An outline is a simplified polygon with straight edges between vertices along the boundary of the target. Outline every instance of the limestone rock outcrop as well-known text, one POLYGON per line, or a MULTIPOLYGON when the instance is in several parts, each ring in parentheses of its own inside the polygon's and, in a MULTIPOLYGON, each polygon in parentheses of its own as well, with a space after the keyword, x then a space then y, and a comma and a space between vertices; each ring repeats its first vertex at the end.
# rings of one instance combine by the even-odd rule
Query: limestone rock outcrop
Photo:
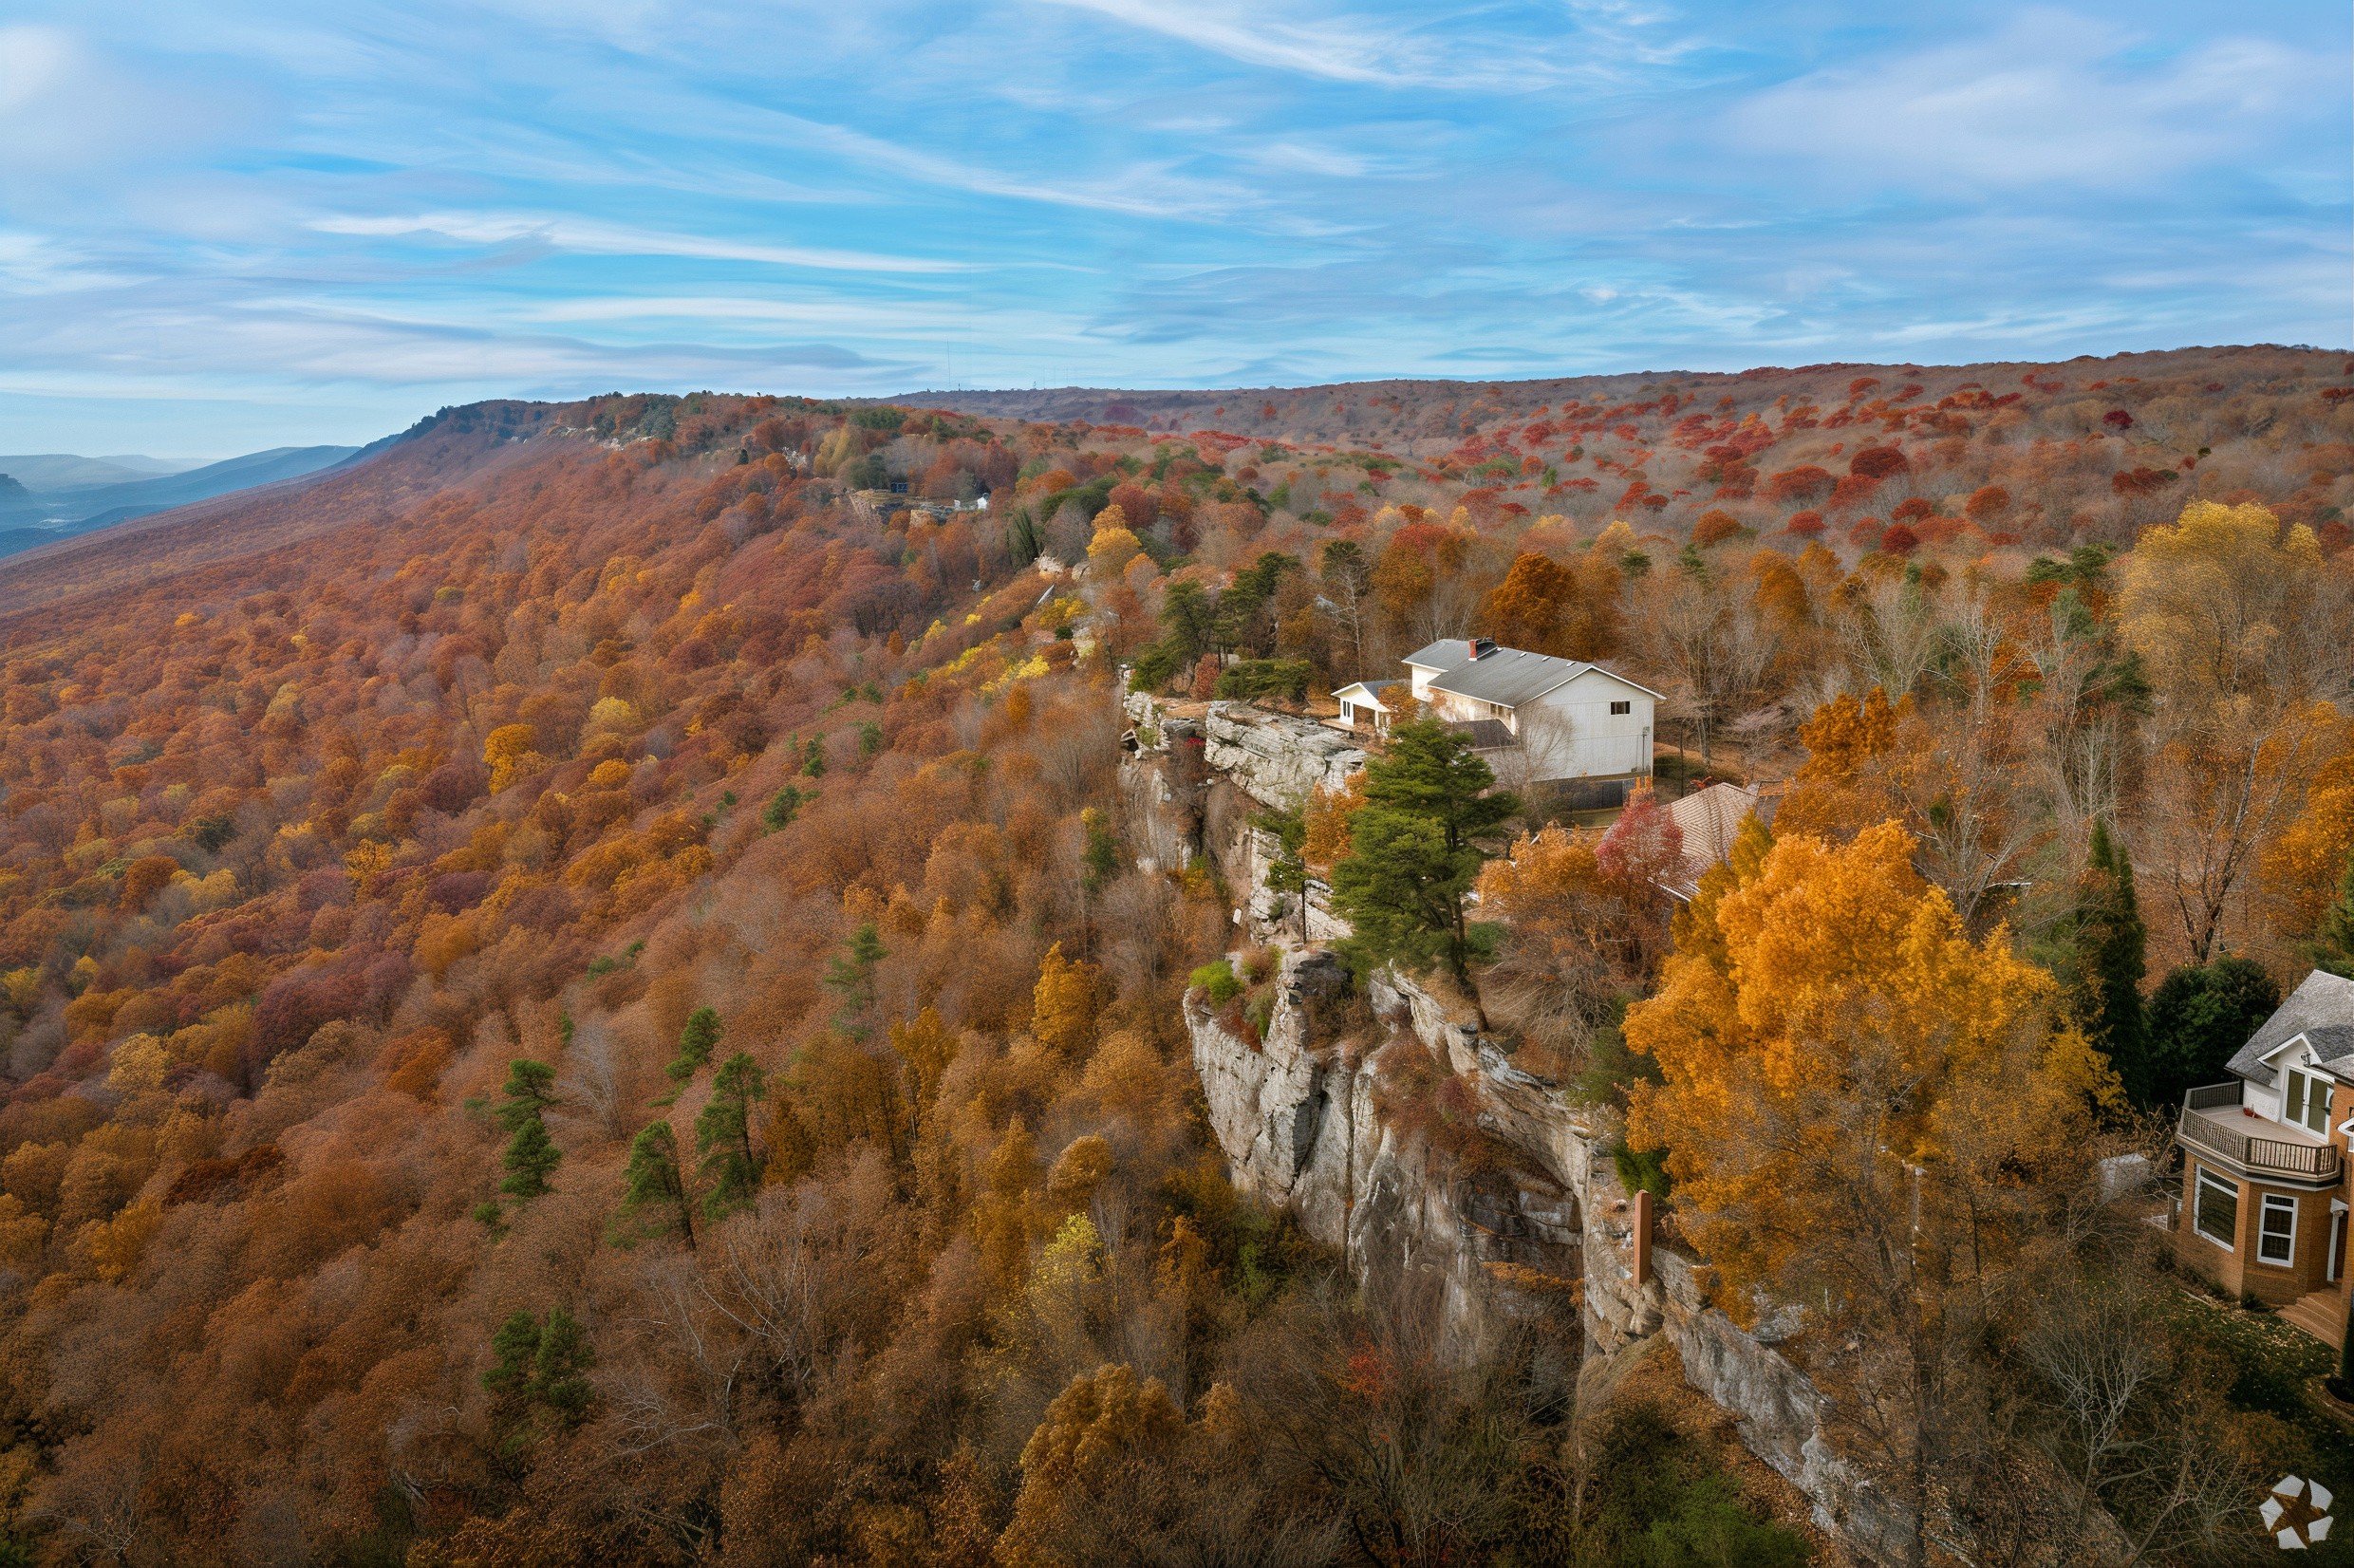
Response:
POLYGON ((1342 1251, 1354 1276, 1375 1290, 1411 1271, 1429 1272, 1443 1285, 1444 1343, 1475 1346, 1496 1320, 1551 1308, 1546 1297, 1581 1285, 1580 1323, 1593 1364, 1636 1341, 1663 1334, 1676 1349, 1691 1384, 1738 1418, 1743 1443, 1814 1501, 1817 1521, 1872 1559, 1885 1556, 1904 1524, 1824 1436, 1824 1399, 1796 1362, 1709 1303, 1706 1266, 1673 1246, 1654 1244, 1653 1278, 1637 1283, 1633 1270, 1633 1205, 1616 1172, 1614 1112, 1568 1101, 1556 1087, 1518 1068, 1496 1042, 1423 986, 1385 970, 1370 981, 1370 999, 1384 1026, 1374 1038, 1336 1037, 1326 1025, 1346 984, 1337 961, 1320 949, 1294 947, 1282 954, 1264 1036, 1255 1035, 1236 1008, 1216 1009, 1197 990, 1186 999, 1186 1020, 1212 1126, 1237 1186, 1290 1210, 1311 1236, 1342 1251), (1423 1051, 1471 1090, 1481 1129, 1509 1154, 1468 1176, 1383 1113, 1380 1087, 1388 1053, 1423 1051))

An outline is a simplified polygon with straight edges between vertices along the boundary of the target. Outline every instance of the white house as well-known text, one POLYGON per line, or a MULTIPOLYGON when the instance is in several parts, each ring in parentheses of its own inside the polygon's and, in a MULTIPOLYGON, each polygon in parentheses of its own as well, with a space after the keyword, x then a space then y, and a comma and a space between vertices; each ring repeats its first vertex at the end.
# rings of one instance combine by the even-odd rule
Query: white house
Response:
MULTIPOLYGON (((1511 772, 1523 784, 1564 780, 1632 780, 1653 773, 1653 711, 1659 694, 1597 664, 1500 646, 1486 639, 1443 639, 1406 657, 1411 700, 1427 705, 1436 718, 1466 726, 1482 752, 1516 752, 1511 772)), ((1401 707, 1397 693, 1359 684, 1336 694, 1354 707, 1371 700, 1380 710, 1374 727, 1387 728, 1387 714, 1401 707)))
POLYGON ((1400 680, 1355 681, 1334 692, 1339 705, 1341 725, 1353 729, 1370 729, 1377 733, 1386 732, 1398 708, 1400 680))

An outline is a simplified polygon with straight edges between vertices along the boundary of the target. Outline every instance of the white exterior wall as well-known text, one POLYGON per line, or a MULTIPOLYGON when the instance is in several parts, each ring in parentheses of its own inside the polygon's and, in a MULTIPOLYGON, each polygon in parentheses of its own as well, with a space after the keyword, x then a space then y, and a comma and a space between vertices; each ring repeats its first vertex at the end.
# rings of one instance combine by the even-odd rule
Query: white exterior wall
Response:
POLYGON ((1443 691, 1427 692, 1423 700, 1430 705, 1433 716, 1448 722, 1465 722, 1481 719, 1501 719, 1509 727, 1513 725, 1514 711, 1484 701, 1443 691))
POLYGON ((1511 725, 1529 754, 1532 781, 1648 774, 1652 771, 1651 742, 1653 738, 1654 700, 1651 695, 1600 670, 1589 670, 1515 714, 1511 725), (1612 701, 1628 700, 1631 710, 1626 716, 1609 713, 1612 701))

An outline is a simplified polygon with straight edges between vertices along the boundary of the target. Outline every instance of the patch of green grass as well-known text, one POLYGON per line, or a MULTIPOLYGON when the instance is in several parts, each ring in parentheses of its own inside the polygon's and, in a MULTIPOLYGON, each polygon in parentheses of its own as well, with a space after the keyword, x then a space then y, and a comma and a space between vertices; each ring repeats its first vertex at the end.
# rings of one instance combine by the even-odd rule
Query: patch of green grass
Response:
MULTIPOLYGON (((2326 1406, 2315 1382, 2336 1370, 2336 1351, 2274 1314, 2230 1304, 2186 1288, 2177 1294, 2170 1316, 2177 1333, 2229 1359, 2237 1373, 2226 1398, 2234 1409, 2275 1417, 2283 1439, 2267 1457, 2270 1482, 2288 1472, 2317 1479, 2342 1499, 2354 1498, 2354 1429, 2326 1406)), ((2354 1563, 2354 1535, 2331 1540, 2300 1560, 2309 1564, 2354 1563)), ((2341 1501, 2336 1511, 2343 1514, 2348 1503, 2341 1501)))

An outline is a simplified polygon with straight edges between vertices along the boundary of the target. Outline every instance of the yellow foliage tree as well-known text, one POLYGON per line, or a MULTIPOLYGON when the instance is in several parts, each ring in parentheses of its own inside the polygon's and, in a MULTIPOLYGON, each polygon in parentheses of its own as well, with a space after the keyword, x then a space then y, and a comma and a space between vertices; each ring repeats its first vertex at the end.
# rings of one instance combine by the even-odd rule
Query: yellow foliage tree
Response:
MULTIPOLYGON (((2118 620, 2124 641, 2141 660, 2158 693, 2151 736, 2158 751, 2136 856, 2149 863, 2152 888, 2174 907, 2194 961, 2206 962, 2238 905, 2240 885, 2276 837, 2288 841, 2337 717, 2326 704, 2345 674, 2345 576, 2326 570, 2315 536, 2303 524, 2286 528, 2263 507, 2198 501, 2185 507, 2176 525, 2148 528, 2122 565, 2118 620)), ((2268 876, 2293 875, 2293 861, 2320 848, 2309 836, 2284 846, 2290 860, 2266 868, 2268 876)), ((2302 871, 2308 885, 2319 873, 2309 863, 2302 871)))
POLYGON ((2354 849, 2354 728, 2331 710, 2322 709, 2315 713, 2314 747, 2326 757, 2313 770, 2302 813, 2265 849, 2262 868, 2265 888, 2273 905, 2275 928, 2298 939, 2310 933, 2335 897, 2354 849))
POLYGON ((1007 1568, 1058 1568, 1063 1560, 1051 1544, 1066 1511, 1077 1509, 1119 1486, 1136 1469, 1162 1462, 1184 1429, 1183 1416, 1158 1378, 1139 1380, 1126 1364, 1111 1364, 1078 1375, 1056 1396, 1025 1446, 1020 1462, 1022 1480, 1012 1519, 999 1543, 999 1560, 1007 1568))
POLYGON ((889 1032, 890 1044, 905 1065, 908 1082, 907 1098, 919 1125, 928 1125, 941 1079, 955 1055, 958 1043, 934 1008, 927 1006, 912 1021, 892 1023, 889 1032))
POLYGON ((490 790, 495 793, 504 790, 537 761, 535 727, 528 723, 513 723, 494 729, 485 740, 482 759, 492 772, 490 790))
POLYGON ((49 1224, 44 1217, 32 1211, 13 1192, 0 1192, 0 1266, 20 1271, 28 1270, 37 1260, 47 1239, 49 1224))
POLYGON ((1302 809, 1305 835, 1300 852, 1305 863, 1327 870, 1350 853, 1350 823, 1356 811, 1365 805, 1362 774, 1349 775, 1338 792, 1327 791, 1321 784, 1313 788, 1302 809))
POLYGON ((1057 1157, 1049 1172, 1045 1191, 1052 1205, 1067 1213, 1084 1208, 1114 1167, 1110 1142, 1098 1134, 1086 1134, 1073 1140, 1057 1157))
POLYGON ((1894 823, 1880 823, 1838 848, 1810 837, 1783 837, 1743 880, 1738 868, 1710 892, 1716 942, 1686 944, 1667 961, 1659 992, 1627 1013, 1626 1041, 1656 1060, 1664 1081, 1634 1087, 1629 1137, 1639 1148, 1667 1148, 1680 1210, 1729 1287, 1728 1310, 1751 1311, 1755 1288, 1773 1287, 1802 1300, 1823 1288, 1827 1255, 1873 1244, 1858 1223, 1853 1193, 1875 1192, 1889 1204, 1878 1223, 1894 1223, 1915 1211, 1917 1180, 1957 1187, 2015 1185, 2002 1170, 2037 1168, 2083 1142, 2091 1098, 2115 1095, 2107 1066, 2054 1021, 2058 989, 2051 977, 2014 955, 2005 929, 1971 943, 1941 892, 1925 885, 1912 868, 1913 840, 1894 823))
POLYGON ((2120 625, 2162 694, 2204 707, 2249 708, 2307 673, 2284 661, 2299 644, 2297 622, 2309 607, 2324 561, 2315 533, 2302 523, 2284 530, 2272 513, 2253 503, 2231 507, 2203 499, 2187 505, 2175 525, 2147 528, 2121 565, 2120 625))
POLYGON ((1090 961, 1065 960, 1059 942, 1050 948, 1042 962, 1033 999, 1033 1033, 1040 1042, 1068 1056, 1082 1056, 1093 1046, 1104 988, 1100 968, 1090 961))
POLYGON ((1037 1160, 1036 1141, 1019 1120, 1012 1122, 982 1167, 984 1189, 976 1199, 970 1217, 987 1275, 1000 1290, 1010 1290, 1021 1280, 1026 1267, 1037 1160))
POLYGON ((109 1089, 127 1097, 162 1089, 165 1071, 172 1064, 163 1043, 151 1035, 143 1033, 129 1036, 115 1047, 106 1082, 109 1089))
POLYGON ((152 1200, 124 1207, 110 1220, 91 1223, 84 1232, 92 1273, 103 1282, 118 1283, 136 1269, 160 1221, 160 1208, 152 1200))
POLYGON ((1900 720, 1910 712, 1910 702, 1893 704, 1877 685, 1861 700, 1846 692, 1820 707, 1799 732, 1807 754, 1776 817, 1785 834, 1848 833, 1895 814, 1895 781, 1882 776, 1885 761, 1896 752, 1900 720))
POLYGON ((1524 833, 1515 840, 1507 856, 1490 860, 1482 868, 1477 884, 1482 912, 1511 924, 1515 933, 1564 947, 1591 940, 1597 918, 1595 905, 1608 893, 1597 864, 1592 836, 1551 824, 1533 836, 1524 833))
POLYGON ((1770 1310, 1799 1313, 1826 1353, 1810 1365, 1840 1449, 1886 1490, 1914 1533, 1897 1559, 1921 1563, 1955 1428, 1969 1425, 1970 1382, 1999 1303, 2031 1292, 2065 1247, 2053 1215, 2088 1189, 2092 1105, 2120 1102, 2114 1074, 2073 1027, 2058 1021, 2058 985, 2011 951, 2007 930, 1972 943, 1945 896, 1912 869, 1913 840, 1895 823, 1879 823, 1843 845, 1788 836, 1711 889, 1717 943, 1689 943, 1668 959, 1659 993, 1627 1013, 1626 1042, 1657 1061, 1661 1082, 1632 1086, 1628 1142, 1666 1148, 1679 1219, 1722 1278, 1716 1300, 1743 1322, 1770 1310))
POLYGON ((1142 550, 1141 542, 1132 531, 1126 513, 1115 504, 1105 508, 1094 519, 1094 532, 1087 551, 1092 578, 1106 581, 1116 578, 1142 550))

